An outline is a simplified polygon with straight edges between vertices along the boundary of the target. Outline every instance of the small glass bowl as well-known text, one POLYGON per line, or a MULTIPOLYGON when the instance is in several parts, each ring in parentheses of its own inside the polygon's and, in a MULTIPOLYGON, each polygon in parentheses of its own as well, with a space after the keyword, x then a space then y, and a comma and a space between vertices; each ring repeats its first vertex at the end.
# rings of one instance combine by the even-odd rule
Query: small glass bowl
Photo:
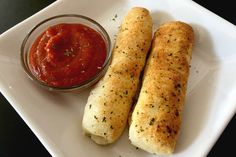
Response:
POLYGON ((41 86, 51 91, 55 91, 70 92, 72 91, 79 92, 84 89, 91 86, 97 82, 105 73, 109 65, 110 60, 112 51, 111 50, 111 43, 110 38, 108 34, 104 28, 97 22, 92 19, 85 16, 73 14, 63 14, 65 15, 60 15, 49 18, 41 22, 34 27, 26 36, 21 46, 21 63, 25 72, 32 81, 35 82, 41 86), (97 31, 103 38, 105 42, 107 51, 106 54, 106 58, 104 63, 100 70, 96 75, 91 78, 80 84, 69 87, 57 87, 51 86, 45 83, 40 80, 35 76, 32 73, 29 66, 29 52, 32 45, 38 36, 43 32, 49 27, 61 23, 77 23, 85 25, 97 31))

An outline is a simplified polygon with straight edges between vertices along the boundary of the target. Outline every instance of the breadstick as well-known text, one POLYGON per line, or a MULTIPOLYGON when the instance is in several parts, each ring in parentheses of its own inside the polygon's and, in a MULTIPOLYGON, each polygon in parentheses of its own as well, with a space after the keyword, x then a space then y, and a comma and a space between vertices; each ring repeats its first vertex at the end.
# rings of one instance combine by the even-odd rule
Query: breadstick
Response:
POLYGON ((138 86, 140 74, 144 66, 147 53, 151 44, 152 34, 152 20, 148 10, 143 8, 136 8, 131 9, 124 19, 121 25, 113 51, 111 63, 104 77, 102 78, 91 92, 85 107, 82 125, 85 132, 90 136, 92 140, 99 144, 105 145, 106 144, 112 143, 118 139, 122 133, 126 125, 130 109, 132 104, 132 100, 135 95, 138 86))
POLYGON ((144 72, 142 85, 138 100, 134 110, 132 114, 130 130, 129 131, 129 137, 132 143, 136 146, 151 153, 160 154, 171 154, 174 150, 179 133, 181 122, 182 113, 186 92, 187 83, 189 72, 189 66, 191 58, 192 47, 194 39, 193 29, 188 25, 182 22, 171 22, 161 25, 155 33, 152 44, 151 52, 144 72))

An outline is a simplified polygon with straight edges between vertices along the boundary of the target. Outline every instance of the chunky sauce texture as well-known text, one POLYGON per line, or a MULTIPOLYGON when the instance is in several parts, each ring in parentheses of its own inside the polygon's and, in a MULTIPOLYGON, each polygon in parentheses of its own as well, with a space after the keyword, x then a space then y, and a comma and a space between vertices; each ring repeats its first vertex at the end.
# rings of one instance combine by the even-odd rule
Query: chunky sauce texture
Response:
POLYGON ((51 86, 58 87, 68 87, 75 86, 82 83, 96 75, 101 69, 105 61, 106 57, 106 50, 107 50, 105 42, 102 36, 96 31, 84 25, 80 24, 68 24, 62 23, 50 27, 41 34, 34 42, 30 50, 29 56, 29 60, 30 68, 33 74, 40 80, 51 86))

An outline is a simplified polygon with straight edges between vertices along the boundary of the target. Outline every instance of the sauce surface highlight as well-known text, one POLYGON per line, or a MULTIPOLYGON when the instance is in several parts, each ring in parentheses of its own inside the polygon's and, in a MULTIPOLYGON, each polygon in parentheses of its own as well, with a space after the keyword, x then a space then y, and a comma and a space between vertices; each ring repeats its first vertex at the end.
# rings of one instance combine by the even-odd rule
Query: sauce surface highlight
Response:
POLYGON ((82 83, 96 75, 101 69, 105 61, 106 57, 106 50, 107 50, 105 42, 102 36, 96 31, 91 28, 81 24, 66 24, 62 23, 50 27, 41 34, 34 42, 30 50, 29 56, 29 60, 30 68, 33 74, 40 80, 51 86, 58 87, 68 87, 77 85, 82 83))

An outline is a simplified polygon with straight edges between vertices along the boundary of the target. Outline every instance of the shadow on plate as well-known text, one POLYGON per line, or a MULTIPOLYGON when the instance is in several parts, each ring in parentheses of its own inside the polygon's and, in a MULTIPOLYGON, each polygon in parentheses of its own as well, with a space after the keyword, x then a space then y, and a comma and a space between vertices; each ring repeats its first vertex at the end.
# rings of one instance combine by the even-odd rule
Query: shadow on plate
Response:
POLYGON ((165 12, 161 11, 154 11, 156 12, 151 12, 151 16, 153 20, 153 28, 154 32, 153 33, 156 31, 159 26, 165 22, 171 21, 175 20, 171 15, 165 12))

